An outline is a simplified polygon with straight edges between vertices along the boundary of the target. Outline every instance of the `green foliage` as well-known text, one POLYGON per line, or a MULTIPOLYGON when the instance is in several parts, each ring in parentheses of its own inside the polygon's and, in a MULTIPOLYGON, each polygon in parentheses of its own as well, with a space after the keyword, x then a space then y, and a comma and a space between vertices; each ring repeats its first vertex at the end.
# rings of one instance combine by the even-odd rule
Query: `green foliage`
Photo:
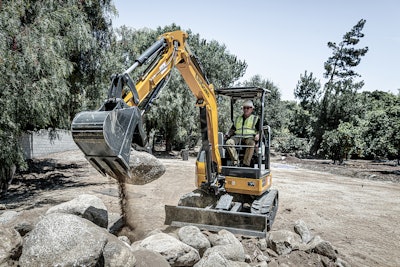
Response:
POLYGON ((313 124, 312 117, 312 113, 306 110, 299 105, 295 102, 291 101, 292 102, 286 102, 284 106, 287 114, 286 118, 288 122, 287 125, 288 130, 296 136, 300 138, 304 138, 311 139, 312 125, 313 124))
POLYGON ((322 142, 321 146, 322 150, 322 154, 336 162, 342 163, 344 159, 347 159, 350 154, 352 150, 355 146, 356 132, 352 124, 348 122, 342 122, 337 129, 331 130, 324 133, 322 142))
POLYGON ((101 23, 105 21, 100 19, 107 14, 106 10, 111 10, 110 1, 54 1, 6 0, 0 6, 0 82, 2 86, 0 93, 0 103, 2 115, 0 119, 0 166, 5 168, 14 163, 24 168, 21 151, 19 145, 21 135, 26 131, 47 128, 69 128, 71 116, 82 104, 83 100, 81 93, 87 91, 87 87, 90 82, 84 83, 89 69, 99 69, 99 65, 90 60, 100 57, 93 54, 93 49, 97 47, 100 40, 105 38, 101 29, 101 23))
POLYGON ((359 125, 362 133, 363 147, 364 156, 370 158, 379 158, 400 159, 400 135, 398 134, 400 131, 400 95, 396 96, 390 93, 379 91, 375 91, 373 92, 364 92, 360 97, 360 101, 364 104, 359 125))
MULTIPOLYGON (((300 100, 299 104, 292 104, 288 106, 290 119, 288 126, 290 133, 297 137, 305 138, 312 143, 311 154, 324 156, 340 162, 348 156, 370 158, 400 158, 399 146, 399 96, 378 91, 358 93, 364 82, 355 80, 361 76, 353 70, 360 64, 362 58, 368 51, 368 47, 356 47, 364 36, 362 31, 366 21, 361 19, 352 29, 343 36, 343 40, 338 44, 334 42, 328 42, 328 46, 332 51, 332 56, 328 58, 324 66, 325 70, 324 77, 328 79, 322 89, 313 74, 305 71, 304 75, 300 75, 300 79, 294 91, 296 99, 300 100)), ((290 141, 282 147, 290 147, 290 141)))
POLYGON ((338 129, 340 124, 344 122, 352 123, 357 119, 357 115, 360 109, 360 104, 357 100, 357 91, 362 88, 364 83, 355 79, 360 76, 353 69, 360 64, 362 57, 368 52, 368 47, 359 48, 355 47, 364 35, 362 31, 366 21, 362 19, 348 32, 343 36, 343 40, 338 44, 334 42, 328 42, 328 46, 332 51, 332 56, 328 58, 324 66, 325 70, 324 77, 328 79, 323 88, 319 85, 312 73, 301 75, 295 90, 295 95, 300 101, 300 106, 303 111, 299 110, 296 113, 294 125, 299 126, 309 123, 311 129, 300 129, 297 133, 313 142, 311 153, 317 155, 329 154, 333 157, 342 156, 341 147, 338 152, 333 153, 331 149, 326 142, 329 140, 337 144, 339 141, 335 139, 335 134, 342 134, 338 129), (324 142, 324 146, 320 151, 322 142, 324 142))
POLYGON ((300 100, 300 106, 305 110, 310 112, 314 111, 318 104, 321 92, 320 90, 321 86, 320 82, 317 82, 315 77, 313 77, 313 73, 307 74, 307 71, 305 71, 304 75, 300 75, 300 79, 294 91, 295 98, 300 100))
POLYGON ((308 154, 309 156, 309 144, 308 140, 304 138, 300 138, 294 135, 289 132, 285 132, 280 134, 280 136, 275 138, 273 142, 273 147, 276 151, 284 153, 293 153, 298 157, 307 157, 308 154))

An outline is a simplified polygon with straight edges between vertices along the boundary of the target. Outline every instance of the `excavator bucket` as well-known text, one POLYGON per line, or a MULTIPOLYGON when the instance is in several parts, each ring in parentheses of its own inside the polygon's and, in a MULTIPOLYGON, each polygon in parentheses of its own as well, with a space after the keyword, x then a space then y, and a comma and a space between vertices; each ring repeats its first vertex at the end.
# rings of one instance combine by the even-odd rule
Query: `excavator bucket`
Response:
POLYGON ((92 166, 105 176, 106 174, 118 180, 122 180, 130 176, 129 171, 129 161, 131 145, 134 132, 136 126, 141 120, 140 110, 136 107, 130 107, 128 108, 116 109, 109 111, 87 111, 78 113, 72 122, 71 128, 72 132, 72 136, 74 140, 92 166))
POLYGON ((166 212, 165 224, 177 227, 192 225, 204 230, 217 231, 224 229, 233 233, 247 236, 266 237, 266 233, 271 229, 278 207, 278 191, 274 190, 269 190, 271 191, 252 203, 251 211, 242 211, 242 204, 237 202, 229 202, 233 199, 227 194, 222 197, 214 207, 208 207, 204 208, 187 206, 177 206, 165 205, 165 214, 166 212), (224 209, 223 206, 229 206, 229 209, 224 209))

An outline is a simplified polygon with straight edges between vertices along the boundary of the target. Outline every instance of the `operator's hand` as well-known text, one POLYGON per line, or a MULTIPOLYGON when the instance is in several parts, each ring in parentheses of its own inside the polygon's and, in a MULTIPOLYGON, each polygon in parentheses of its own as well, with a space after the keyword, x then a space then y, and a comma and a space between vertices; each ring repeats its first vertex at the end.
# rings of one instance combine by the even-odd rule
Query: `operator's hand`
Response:
POLYGON ((227 141, 229 139, 229 135, 227 134, 225 134, 224 137, 224 141, 227 141))
POLYGON ((257 143, 259 140, 259 134, 256 134, 254 138, 254 139, 257 143))

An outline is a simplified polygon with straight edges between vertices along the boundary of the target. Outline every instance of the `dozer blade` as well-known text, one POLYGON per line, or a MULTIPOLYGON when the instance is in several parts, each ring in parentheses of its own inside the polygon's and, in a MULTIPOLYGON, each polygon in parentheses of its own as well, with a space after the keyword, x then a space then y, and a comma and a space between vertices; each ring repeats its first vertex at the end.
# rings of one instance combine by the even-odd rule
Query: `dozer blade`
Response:
POLYGON ((264 237, 266 236, 268 221, 268 215, 262 215, 243 212, 234 212, 230 211, 201 208, 182 206, 174 206, 166 205, 165 208, 166 215, 165 224, 177 227, 180 227, 188 225, 192 225, 204 230, 217 231, 225 229, 233 233, 248 236, 264 237))
POLYGON ((212 204, 208 194, 203 194, 196 189, 193 193, 187 194, 181 198, 178 206, 165 205, 165 211, 166 215, 165 224, 173 226, 180 227, 187 225, 192 225, 204 230, 217 231, 225 229, 233 233, 247 236, 266 237, 267 231, 270 231, 278 209, 278 190, 270 190, 258 197, 252 202, 250 210, 243 208, 243 203, 239 202, 232 202, 233 198, 230 194, 223 194, 217 201, 212 204), (207 207, 202 205, 210 205, 207 207))
POLYGON ((71 129, 73 139, 84 154, 87 159, 98 171, 104 175, 108 175, 118 180, 124 179, 130 176, 129 169, 129 161, 131 144, 134 130, 137 124, 141 120, 139 108, 135 107, 120 109, 115 109, 111 111, 87 111, 78 113, 72 122, 71 129))

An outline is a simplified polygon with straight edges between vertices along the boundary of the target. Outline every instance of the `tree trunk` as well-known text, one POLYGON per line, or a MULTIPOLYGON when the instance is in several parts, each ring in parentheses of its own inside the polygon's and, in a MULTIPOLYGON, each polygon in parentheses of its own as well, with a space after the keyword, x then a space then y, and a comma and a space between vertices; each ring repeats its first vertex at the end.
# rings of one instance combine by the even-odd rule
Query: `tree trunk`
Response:
POLYGON ((9 184, 13 178, 16 171, 16 166, 17 165, 13 164, 9 167, 0 167, 0 194, 4 194, 7 192, 9 184))

